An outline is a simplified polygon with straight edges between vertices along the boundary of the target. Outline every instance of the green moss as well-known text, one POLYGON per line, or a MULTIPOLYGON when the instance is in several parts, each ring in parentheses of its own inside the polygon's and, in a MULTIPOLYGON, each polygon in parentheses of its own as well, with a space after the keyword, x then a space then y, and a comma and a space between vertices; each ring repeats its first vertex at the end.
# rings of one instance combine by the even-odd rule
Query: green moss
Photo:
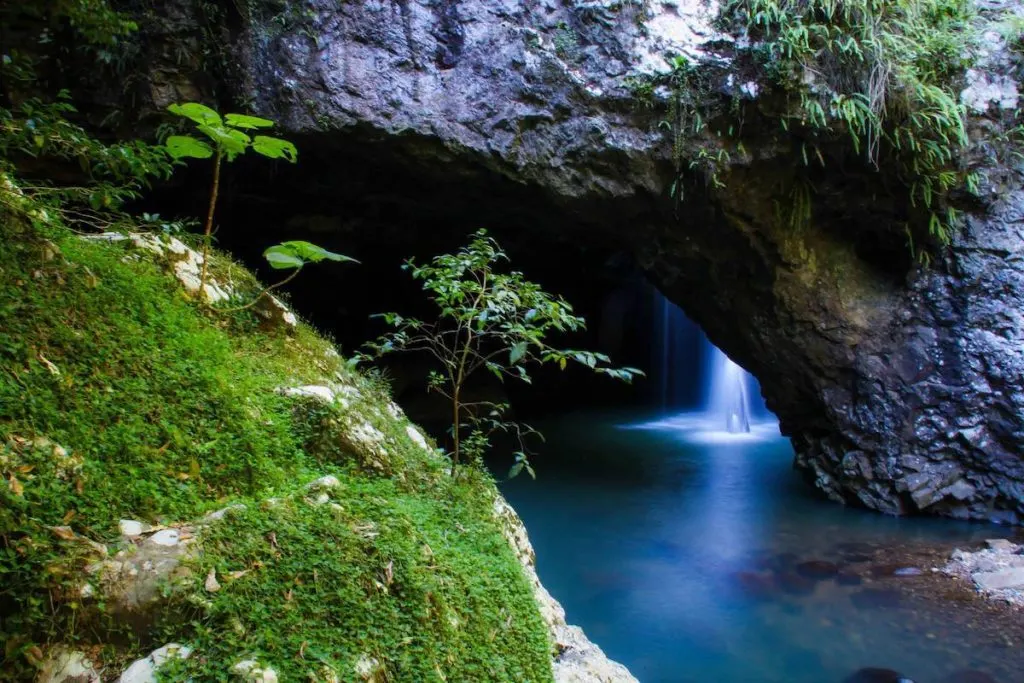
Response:
MULTIPOLYGON (((321 664, 335 669, 342 680, 351 679, 355 660, 364 655, 378 659, 390 680, 484 680, 550 680, 550 646, 529 587, 491 512, 494 484, 480 473, 451 482, 439 457, 413 444, 402 421, 388 415, 386 397, 347 370, 329 342, 306 326, 291 334, 261 332, 254 316, 203 313, 164 269, 122 244, 84 240, 65 231, 52 231, 48 241, 0 216, 0 499, 0 640, 7 644, 0 677, 30 678, 38 647, 54 641, 101 647, 117 627, 104 618, 104 605, 79 601, 72 592, 91 557, 88 546, 53 533, 48 526, 68 525, 78 536, 114 543, 120 517, 162 523, 184 522, 237 501, 247 508, 199 534, 201 553, 193 587, 175 599, 174 611, 190 616, 164 620, 159 631, 106 650, 112 668, 161 639, 191 643, 200 654, 188 663, 196 680, 221 680, 237 660, 252 656, 275 668, 284 680, 303 680, 321 664), (332 379, 358 387, 361 396, 345 408, 311 404, 279 395, 276 388, 332 379), (327 473, 342 481, 333 498, 343 510, 304 503, 303 485, 327 473), (365 449, 350 428, 367 423, 383 434, 384 467, 368 467, 365 449), (211 596, 201 583, 211 566, 221 573, 251 570, 211 596), (277 508, 260 505, 271 496, 284 499, 277 508)), ((214 273, 239 269, 220 257, 214 273)))

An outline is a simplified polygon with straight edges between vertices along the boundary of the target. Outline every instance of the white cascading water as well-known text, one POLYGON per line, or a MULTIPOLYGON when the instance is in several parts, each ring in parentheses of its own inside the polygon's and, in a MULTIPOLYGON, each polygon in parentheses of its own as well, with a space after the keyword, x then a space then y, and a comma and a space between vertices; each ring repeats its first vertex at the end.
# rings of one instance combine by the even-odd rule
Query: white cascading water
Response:
POLYGON ((734 434, 750 432, 750 403, 748 390, 747 373, 720 350, 709 343, 710 349, 706 391, 707 401, 707 409, 711 419, 727 431, 734 434))
POLYGON ((762 435, 771 423, 762 413, 755 381, 749 374, 711 343, 701 331, 681 310, 655 290, 654 295, 652 342, 654 376, 660 405, 668 415, 645 425, 691 431, 701 439, 727 442, 762 435))

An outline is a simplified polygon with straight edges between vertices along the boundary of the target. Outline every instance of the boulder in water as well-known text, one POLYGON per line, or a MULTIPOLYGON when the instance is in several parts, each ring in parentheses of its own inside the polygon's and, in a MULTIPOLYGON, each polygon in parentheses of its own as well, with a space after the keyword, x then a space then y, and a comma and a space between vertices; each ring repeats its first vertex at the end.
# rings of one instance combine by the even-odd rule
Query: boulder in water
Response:
POLYGON ((913 680, 892 669, 868 667, 857 671, 849 677, 845 679, 843 683, 914 683, 913 680))
POLYGON ((812 560, 798 563, 795 568, 798 574, 804 577, 817 580, 821 580, 831 578, 835 576, 839 573, 839 568, 835 563, 822 560, 812 560))

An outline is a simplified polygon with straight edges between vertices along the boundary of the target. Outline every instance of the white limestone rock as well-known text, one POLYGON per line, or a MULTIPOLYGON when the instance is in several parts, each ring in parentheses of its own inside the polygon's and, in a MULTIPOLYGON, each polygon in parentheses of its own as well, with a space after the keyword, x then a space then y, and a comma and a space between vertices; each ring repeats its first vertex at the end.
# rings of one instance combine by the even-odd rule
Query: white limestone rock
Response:
POLYGON ((122 536, 130 538, 135 538, 142 535, 146 530, 146 525, 138 521, 123 519, 119 521, 119 530, 122 536))
POLYGON ((168 529, 163 529, 150 536, 145 542, 146 544, 159 546, 170 547, 177 546, 181 539, 181 534, 180 529, 170 528, 168 529))
POLYGON ((101 679, 99 673, 85 654, 62 646, 57 646, 51 650, 40 668, 36 683, 99 683, 101 679))
POLYGON ((177 643, 168 643, 152 652, 147 656, 133 662, 121 675, 118 679, 119 683, 156 683, 158 669, 168 661, 174 659, 187 659, 192 653, 191 648, 177 643))
POLYGON ((262 667, 256 660, 243 660, 234 665, 232 672, 239 678, 244 681, 252 683, 278 683, 278 676, 275 670, 269 667, 262 667))
POLYGON ((433 453, 433 449, 430 447, 422 433, 413 425, 406 425, 406 432, 410 439, 419 447, 426 451, 433 453))

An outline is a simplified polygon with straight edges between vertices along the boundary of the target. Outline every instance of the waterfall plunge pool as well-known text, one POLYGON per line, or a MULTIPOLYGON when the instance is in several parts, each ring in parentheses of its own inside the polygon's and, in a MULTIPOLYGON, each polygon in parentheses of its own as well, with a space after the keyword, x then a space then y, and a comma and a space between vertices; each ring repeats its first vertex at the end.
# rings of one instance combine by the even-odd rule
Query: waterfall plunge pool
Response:
POLYGON ((973 611, 932 594, 931 566, 916 567, 927 574, 903 577, 883 559, 902 548, 922 544, 954 546, 1008 534, 1005 529, 930 518, 899 519, 823 501, 792 467, 792 449, 772 422, 752 418, 750 433, 730 434, 714 414, 581 413, 538 424, 548 439, 535 463, 539 479, 518 478, 502 485, 504 493, 523 518, 537 552, 538 571, 544 584, 566 608, 568 621, 578 624, 613 658, 625 664, 642 682, 791 683, 840 683, 864 667, 892 668, 918 683, 962 681, 1016 683, 1024 680, 1024 633, 1019 620, 1009 626, 977 623, 973 611))

